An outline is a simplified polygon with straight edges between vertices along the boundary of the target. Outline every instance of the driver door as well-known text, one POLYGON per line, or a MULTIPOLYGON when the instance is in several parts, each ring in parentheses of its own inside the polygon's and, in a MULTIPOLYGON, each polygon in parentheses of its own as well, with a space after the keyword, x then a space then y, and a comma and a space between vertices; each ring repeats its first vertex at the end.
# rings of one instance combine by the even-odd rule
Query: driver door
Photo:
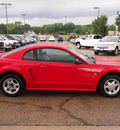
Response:
POLYGON ((91 71, 88 64, 75 64, 75 59, 76 57, 70 53, 64 50, 54 48, 43 48, 37 50, 38 61, 36 63, 36 79, 37 87, 44 90, 76 90, 80 89, 89 88, 91 79, 91 71), (46 54, 47 56, 42 57, 42 53, 46 54))

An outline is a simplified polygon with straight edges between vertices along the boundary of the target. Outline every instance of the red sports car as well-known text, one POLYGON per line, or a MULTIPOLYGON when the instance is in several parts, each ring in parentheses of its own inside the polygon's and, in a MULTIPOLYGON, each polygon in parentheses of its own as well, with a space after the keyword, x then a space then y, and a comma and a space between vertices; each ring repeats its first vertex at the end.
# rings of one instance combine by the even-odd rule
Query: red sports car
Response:
POLYGON ((3 93, 8 96, 17 96, 24 90, 22 89, 33 90, 50 90, 85 91, 94 91, 99 90, 104 96, 111 97, 115 97, 119 95, 120 91, 120 62, 119 60, 97 57, 90 57, 82 54, 73 49, 68 46, 61 44, 41 43, 35 43, 37 44, 32 44, 24 46, 6 53, 1 54, 0 59, 0 86, 3 93))

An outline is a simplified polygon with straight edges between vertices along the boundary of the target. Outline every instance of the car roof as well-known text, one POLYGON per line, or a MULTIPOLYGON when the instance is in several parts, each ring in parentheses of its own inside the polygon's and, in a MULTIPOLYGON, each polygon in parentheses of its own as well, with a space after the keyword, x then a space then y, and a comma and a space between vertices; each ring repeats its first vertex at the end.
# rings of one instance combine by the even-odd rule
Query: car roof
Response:
POLYGON ((33 48, 43 47, 47 47, 60 48, 58 47, 62 48, 66 48, 66 45, 58 43, 51 43, 47 42, 49 43, 38 43, 30 44, 30 47, 33 48))
POLYGON ((66 45, 58 43, 33 43, 35 44, 30 44, 16 49, 8 52, 2 55, 2 57, 5 56, 6 57, 10 57, 8 56, 12 57, 10 56, 11 54, 14 59, 15 55, 14 55, 16 52, 19 53, 27 51, 32 49, 43 48, 52 48, 65 49, 66 47, 66 45))

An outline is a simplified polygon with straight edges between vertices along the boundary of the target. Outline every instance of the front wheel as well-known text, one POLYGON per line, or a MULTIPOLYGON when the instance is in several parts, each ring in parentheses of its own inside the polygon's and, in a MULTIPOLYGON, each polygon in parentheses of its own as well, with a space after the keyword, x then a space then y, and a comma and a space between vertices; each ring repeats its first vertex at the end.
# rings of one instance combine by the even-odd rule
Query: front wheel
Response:
POLYGON ((76 44, 77 49, 80 49, 81 48, 81 44, 79 42, 77 43, 76 44))
POLYGON ((12 97, 18 96, 23 90, 24 86, 23 88, 23 80, 22 82, 21 77, 20 79, 17 75, 9 74, 10 75, 6 75, 1 79, 0 83, 1 91, 6 95, 12 97))
POLYGON ((115 97, 119 95, 120 93, 120 77, 116 75, 109 75, 105 77, 104 77, 100 83, 100 87, 99 85, 100 88, 99 88, 101 92, 104 96, 111 97, 115 97))
POLYGON ((118 47, 116 47, 116 49, 114 51, 114 55, 117 56, 118 54, 118 47))
POLYGON ((94 54, 97 55, 99 55, 99 52, 94 50, 94 54))

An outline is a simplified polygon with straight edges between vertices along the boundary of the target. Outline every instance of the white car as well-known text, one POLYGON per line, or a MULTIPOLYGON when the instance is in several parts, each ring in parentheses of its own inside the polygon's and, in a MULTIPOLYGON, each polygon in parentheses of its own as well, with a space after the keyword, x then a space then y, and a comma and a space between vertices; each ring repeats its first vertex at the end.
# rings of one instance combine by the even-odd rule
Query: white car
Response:
POLYGON ((72 38, 70 39, 70 43, 71 43, 75 44, 76 42, 76 38, 72 38))
POLYGON ((49 39, 50 42, 54 42, 55 41, 55 37, 54 36, 50 36, 49 39))
POLYGON ((12 46, 2 38, 0 36, 0 51, 12 50, 12 46))
POLYGON ((46 39, 47 39, 45 35, 40 35, 39 37, 40 41, 46 41, 46 39))
POLYGON ((118 55, 118 53, 120 49, 120 36, 107 36, 103 37, 100 41, 95 44, 94 48, 94 52, 97 56, 99 53, 111 53, 115 55, 118 55))
POLYGON ((20 47, 20 43, 16 40, 10 40, 6 37, 4 36, 0 36, 0 40, 1 38, 2 40, 3 41, 7 44, 11 45, 12 49, 15 49, 16 47, 20 47))
POLYGON ((80 49, 82 47, 90 48, 91 46, 93 48, 97 41, 98 42, 102 37, 102 36, 98 34, 91 34, 89 35, 85 35, 85 37, 81 39, 82 38, 77 38, 76 41, 76 45, 77 49, 80 49))

